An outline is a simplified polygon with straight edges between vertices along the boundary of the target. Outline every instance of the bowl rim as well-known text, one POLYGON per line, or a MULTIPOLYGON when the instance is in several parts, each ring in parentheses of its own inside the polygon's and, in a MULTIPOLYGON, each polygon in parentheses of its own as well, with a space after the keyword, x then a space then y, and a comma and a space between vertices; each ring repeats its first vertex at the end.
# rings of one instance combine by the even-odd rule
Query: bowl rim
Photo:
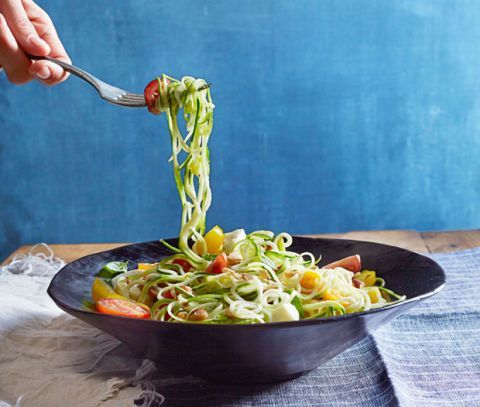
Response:
MULTIPOLYGON (((234 329, 251 329, 258 328, 262 329, 273 328, 285 328, 297 326, 303 326, 314 325, 324 323, 331 323, 347 319, 359 318, 363 316, 380 312, 405 305, 413 306, 414 303, 420 302, 440 292, 446 286, 446 274, 442 267, 434 260, 427 256, 396 246, 375 242, 356 240, 350 239, 317 237, 292 235, 293 240, 300 238, 305 240, 324 241, 340 241, 348 243, 360 243, 389 248, 413 254, 421 257, 425 259, 438 269, 441 274, 442 280, 436 288, 425 293, 402 301, 395 301, 386 306, 359 312, 331 317, 307 319, 295 321, 273 322, 246 324, 205 324, 192 322, 180 323, 175 323, 164 321, 131 318, 120 316, 105 314, 83 308, 74 307, 66 303, 57 297, 56 293, 55 280, 72 264, 91 257, 95 257, 100 254, 114 251, 137 245, 145 245, 157 243, 161 240, 132 243, 111 249, 83 256, 67 264, 58 271, 52 279, 47 290, 48 294, 55 303, 58 306, 67 313, 71 312, 89 315, 96 315, 97 317, 110 319, 111 318, 147 324, 153 323, 171 327, 191 327, 187 329, 205 329, 205 327, 217 327, 215 329, 227 328, 234 329)), ((179 238, 169 238, 162 240, 170 241, 179 238)))

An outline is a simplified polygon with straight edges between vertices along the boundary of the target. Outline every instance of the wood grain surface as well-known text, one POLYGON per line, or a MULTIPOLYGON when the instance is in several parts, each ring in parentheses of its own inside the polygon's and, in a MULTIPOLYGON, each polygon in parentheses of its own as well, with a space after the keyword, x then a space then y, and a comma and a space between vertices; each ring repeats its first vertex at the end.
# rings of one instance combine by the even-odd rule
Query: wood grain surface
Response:
MULTIPOLYGON (((420 253, 433 253, 454 251, 467 249, 480 246, 480 229, 475 230, 436 232, 419 232, 407 230, 358 231, 354 231, 338 234, 327 234, 309 235, 318 237, 341 238, 377 242, 397 246, 420 253)), ((90 244, 49 244, 56 256, 70 262, 86 255, 106 250, 128 244, 126 243, 94 243, 90 244)), ((22 253, 28 253, 32 246, 28 245, 19 248, 6 259, 2 264, 8 263, 14 255, 22 253)))

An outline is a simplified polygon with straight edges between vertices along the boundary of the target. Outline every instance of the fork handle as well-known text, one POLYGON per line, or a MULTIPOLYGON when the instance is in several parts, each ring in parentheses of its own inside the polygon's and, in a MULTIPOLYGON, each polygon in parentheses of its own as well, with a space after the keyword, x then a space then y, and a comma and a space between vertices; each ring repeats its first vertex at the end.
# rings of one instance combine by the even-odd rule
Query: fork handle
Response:
POLYGON ((80 78, 87 82, 91 85, 99 92, 99 88, 98 83, 99 79, 77 67, 60 60, 56 59, 46 56, 36 56, 28 54, 26 56, 32 60, 45 60, 56 64, 62 67, 66 71, 80 78))

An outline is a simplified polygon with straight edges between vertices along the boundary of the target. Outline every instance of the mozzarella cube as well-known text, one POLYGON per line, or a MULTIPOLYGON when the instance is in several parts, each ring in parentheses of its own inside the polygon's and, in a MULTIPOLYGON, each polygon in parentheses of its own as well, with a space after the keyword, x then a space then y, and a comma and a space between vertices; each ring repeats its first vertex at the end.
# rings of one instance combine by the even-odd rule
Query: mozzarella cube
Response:
POLYGON ((296 321, 300 319, 299 313, 295 306, 289 303, 284 303, 275 308, 272 314, 272 322, 296 321))
POLYGON ((235 245, 246 238, 246 234, 244 229, 238 229, 231 232, 225 233, 224 236, 223 247, 224 251, 228 254, 232 252, 234 248, 235 245))

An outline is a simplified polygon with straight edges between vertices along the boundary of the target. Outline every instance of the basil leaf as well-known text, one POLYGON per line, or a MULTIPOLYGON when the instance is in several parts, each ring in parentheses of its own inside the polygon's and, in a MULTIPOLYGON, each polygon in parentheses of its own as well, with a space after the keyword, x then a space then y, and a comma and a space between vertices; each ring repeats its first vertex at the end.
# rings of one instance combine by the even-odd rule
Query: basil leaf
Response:
POLYGON ((104 265, 97 275, 97 277, 108 279, 110 279, 121 273, 126 272, 128 269, 128 261, 126 262, 121 262, 117 261, 115 262, 111 262, 104 265))

